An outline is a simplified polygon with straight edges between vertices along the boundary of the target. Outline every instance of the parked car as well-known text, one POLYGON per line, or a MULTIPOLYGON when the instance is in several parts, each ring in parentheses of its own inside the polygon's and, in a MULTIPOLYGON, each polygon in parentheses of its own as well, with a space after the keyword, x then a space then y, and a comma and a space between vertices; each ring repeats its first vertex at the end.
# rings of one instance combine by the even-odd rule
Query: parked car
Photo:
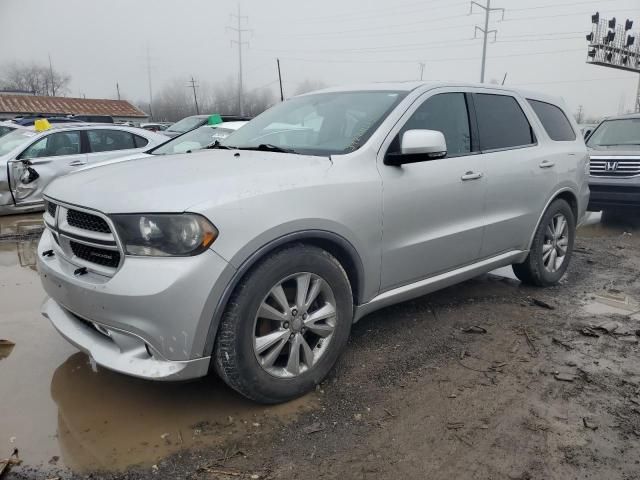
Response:
POLYGON ((640 114, 635 113, 609 118, 602 121, 586 140, 590 153, 590 170, 589 185, 591 192, 591 196, 588 208, 591 211, 610 210, 614 211, 625 208, 640 208, 640 114))
POLYGON ((588 137, 592 132, 598 124, 596 123, 589 123, 585 124, 578 124, 579 127, 582 134, 585 139, 589 138, 588 137))
POLYGON ((9 121, 1 121, 0 124, 0 137, 1 137, 19 128, 20 127, 13 122, 9 121))
POLYGON ((167 136, 174 137, 186 132, 207 124, 215 117, 216 122, 220 121, 224 122, 239 121, 248 121, 252 119, 249 117, 228 115, 208 114, 206 115, 197 115, 186 117, 171 125, 165 130, 162 133, 167 136))
POLYGON ((113 124, 114 120, 112 116, 106 115, 74 115, 68 118, 80 121, 92 123, 106 123, 113 124))
POLYGON ((155 155, 167 155, 181 153, 189 153, 206 148, 223 139, 248 122, 244 121, 238 121, 236 122, 225 122, 214 125, 205 125, 194 130, 189 131, 177 137, 172 138, 162 143, 144 151, 108 160, 104 162, 93 163, 81 169, 82 170, 93 168, 109 164, 137 160, 155 155))
POLYGON ((125 127, 81 123, 53 124, 48 130, 40 132, 31 127, 17 129, 0 138, 0 215, 42 210, 44 206, 42 192, 51 180, 87 165, 142 151, 166 141, 166 137, 140 129, 125 127))
POLYGON ((204 376, 214 369, 233 389, 258 402, 275 403, 299 396, 323 380, 345 348, 352 323, 374 310, 434 291, 511 263, 521 281, 540 286, 555 285, 565 273, 572 254, 576 223, 583 217, 588 201, 588 152, 574 120, 561 102, 547 96, 487 85, 430 84, 420 83, 383 84, 327 90, 296 97, 271 108, 206 152, 146 159, 79 172, 53 181, 47 189, 46 229, 38 247, 38 269, 48 296, 42 312, 62 335, 104 367, 133 376, 157 380, 181 380, 204 376))
POLYGON ((61 116, 29 116, 27 117, 21 117, 13 119, 14 123, 21 126, 33 126, 37 120, 45 119, 51 124, 58 124, 65 123, 63 124, 74 123, 86 123, 81 120, 69 117, 61 116))
POLYGON ((140 123, 140 128, 156 132, 166 130, 170 125, 171 124, 159 123, 140 123))

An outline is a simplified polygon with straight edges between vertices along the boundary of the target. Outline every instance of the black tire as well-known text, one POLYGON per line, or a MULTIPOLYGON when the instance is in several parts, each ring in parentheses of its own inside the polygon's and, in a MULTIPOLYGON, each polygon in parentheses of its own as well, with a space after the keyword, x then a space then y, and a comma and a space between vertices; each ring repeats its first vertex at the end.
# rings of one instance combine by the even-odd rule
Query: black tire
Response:
POLYGON ((317 247, 303 244, 294 244, 270 254, 245 275, 231 297, 224 314, 216 338, 214 353, 214 365, 217 373, 229 386, 248 398, 261 403, 270 404, 283 402, 300 396, 310 391, 325 378, 345 348, 351 329, 353 314, 353 300, 351 287, 346 273, 339 262, 329 253, 317 247), (336 304, 336 327, 326 351, 313 367, 292 378, 281 378, 273 376, 262 368, 254 352, 255 319, 257 311, 269 291, 284 278, 302 272, 312 273, 322 278, 332 290, 336 304))
POLYGON ((523 283, 536 286, 545 287, 556 285, 560 280, 566 271, 571 259, 575 239, 576 225, 575 215, 566 200, 558 199, 551 203, 541 220, 535 234, 529 254, 524 262, 520 264, 514 264, 512 267, 515 275, 523 283), (563 263, 555 272, 551 272, 545 268, 543 258, 543 249, 545 241, 545 231, 552 220, 558 214, 563 214, 567 221, 568 226, 567 237, 568 241, 567 250, 563 263))

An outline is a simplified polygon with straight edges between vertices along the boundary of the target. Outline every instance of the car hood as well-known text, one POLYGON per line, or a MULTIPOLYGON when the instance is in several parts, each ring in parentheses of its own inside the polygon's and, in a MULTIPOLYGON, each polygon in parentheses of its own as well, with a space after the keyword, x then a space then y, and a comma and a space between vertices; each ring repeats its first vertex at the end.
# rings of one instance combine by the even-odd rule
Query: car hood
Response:
POLYGON ((152 156, 134 161, 123 161, 66 175, 51 182, 44 193, 49 198, 67 203, 94 209, 107 213, 136 213, 181 212, 201 203, 212 205, 232 202, 236 199, 320 182, 331 165, 330 158, 269 152, 225 150, 205 150, 187 154, 152 156))
POLYGON ((640 146, 619 145, 621 146, 605 146, 589 147, 589 152, 590 156, 640 156, 640 146))

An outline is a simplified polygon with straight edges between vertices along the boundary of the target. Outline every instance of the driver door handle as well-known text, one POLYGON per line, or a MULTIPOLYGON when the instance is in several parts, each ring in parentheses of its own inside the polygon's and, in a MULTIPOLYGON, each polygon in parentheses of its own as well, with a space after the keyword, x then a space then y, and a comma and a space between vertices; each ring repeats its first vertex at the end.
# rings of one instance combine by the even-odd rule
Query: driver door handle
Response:
POLYGON ((67 165, 72 166, 77 166, 86 165, 88 162, 85 160, 76 160, 72 161, 67 165))
POLYGON ((467 171, 464 175, 460 176, 462 181, 467 181, 479 179, 483 177, 483 173, 479 172, 467 171))

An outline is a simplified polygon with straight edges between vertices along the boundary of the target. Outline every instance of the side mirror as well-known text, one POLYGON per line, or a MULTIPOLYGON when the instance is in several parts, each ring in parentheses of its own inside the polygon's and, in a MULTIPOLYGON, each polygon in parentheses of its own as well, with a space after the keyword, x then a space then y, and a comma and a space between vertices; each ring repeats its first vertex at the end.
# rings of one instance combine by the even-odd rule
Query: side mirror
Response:
POLYGON ((446 157, 447 152, 446 141, 441 131, 418 129, 405 131, 400 142, 400 153, 388 153, 385 158, 384 163, 387 165, 399 166, 405 164, 432 160, 446 157))
POLYGON ((586 129, 583 134, 584 139, 586 140, 592 132, 592 130, 590 129, 586 129))

